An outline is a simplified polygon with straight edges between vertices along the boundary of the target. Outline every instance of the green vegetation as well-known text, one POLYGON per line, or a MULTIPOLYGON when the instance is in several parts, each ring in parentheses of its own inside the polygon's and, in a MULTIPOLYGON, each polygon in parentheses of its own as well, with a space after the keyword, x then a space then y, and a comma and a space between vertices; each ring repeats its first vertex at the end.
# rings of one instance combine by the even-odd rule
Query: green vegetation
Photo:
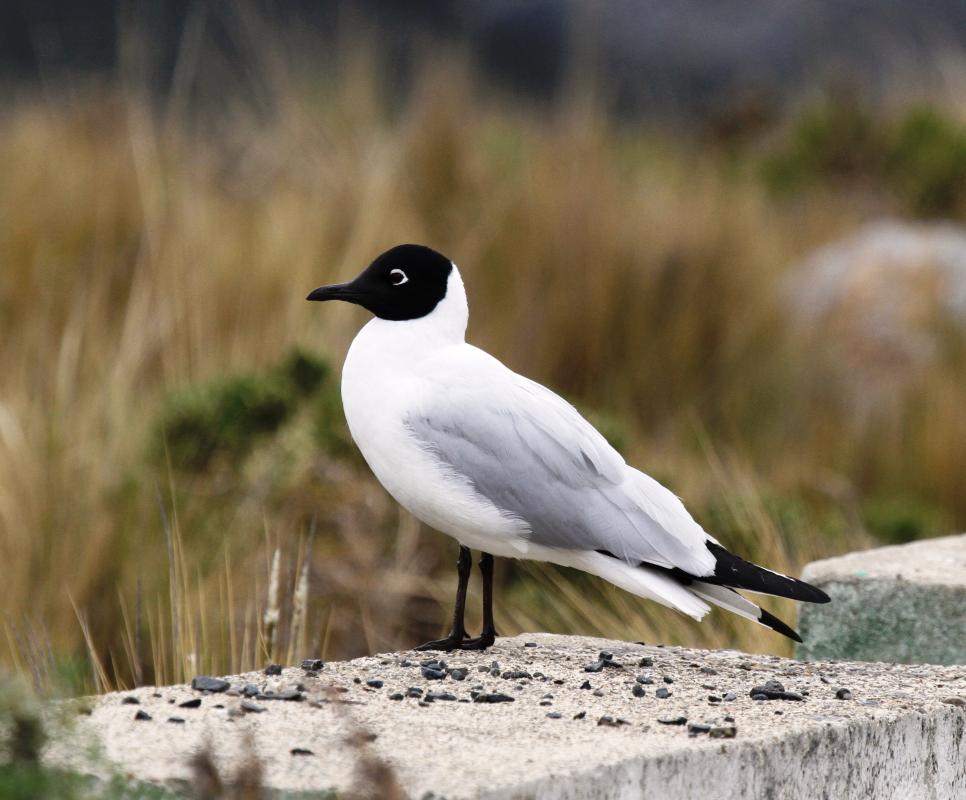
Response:
POLYGON ((935 107, 915 107, 894 116, 875 115, 856 98, 831 94, 795 119, 764 164, 764 175, 772 187, 786 194, 830 182, 850 184, 866 193, 880 192, 894 197, 900 209, 918 217, 966 217, 966 126, 935 107))
POLYGON ((880 541, 891 544, 900 544, 924 538, 946 534, 954 530, 947 512, 915 497, 887 496, 885 497, 870 497, 863 505, 863 518, 866 526, 880 541))
MULTIPOLYGON (((314 395, 329 375, 330 369, 325 360, 300 347, 290 352, 278 367, 264 375, 240 375, 221 378, 205 384, 175 391, 166 396, 156 429, 155 452, 165 454, 176 467, 201 472, 210 466, 213 458, 220 457, 227 463, 238 466, 263 436, 276 432, 295 412, 299 403, 314 395)), ((330 418, 325 416, 325 422, 320 423, 320 439, 325 441, 329 434, 330 418)), ((330 397, 319 404, 331 406, 330 397)))
POLYGON ((9 800, 173 800, 178 796, 162 788, 146 784, 129 782, 118 776, 103 783, 85 776, 44 766, 41 761, 42 750, 47 740, 47 733, 40 706, 28 687, 22 682, 0 678, 0 799, 9 800))
POLYGON ((919 108, 911 111, 902 118, 886 156, 886 174, 899 195, 914 213, 925 217, 966 216, 966 128, 933 108, 919 108))

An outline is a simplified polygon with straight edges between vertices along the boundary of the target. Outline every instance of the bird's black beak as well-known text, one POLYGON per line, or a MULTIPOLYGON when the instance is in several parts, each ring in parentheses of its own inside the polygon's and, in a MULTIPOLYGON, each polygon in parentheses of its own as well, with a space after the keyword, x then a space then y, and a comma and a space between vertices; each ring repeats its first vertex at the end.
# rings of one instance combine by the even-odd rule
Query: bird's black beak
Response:
POLYGON ((343 283, 324 286, 317 288, 307 295, 306 299, 310 301, 344 300, 351 302, 356 302, 359 294, 353 287, 351 283, 343 283))

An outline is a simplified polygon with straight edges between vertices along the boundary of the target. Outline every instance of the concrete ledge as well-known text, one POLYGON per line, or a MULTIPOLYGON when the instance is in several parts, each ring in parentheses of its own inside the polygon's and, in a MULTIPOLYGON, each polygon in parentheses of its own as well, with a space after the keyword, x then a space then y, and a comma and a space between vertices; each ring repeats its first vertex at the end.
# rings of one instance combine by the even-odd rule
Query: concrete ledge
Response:
POLYGON ((190 757, 210 741, 218 765, 229 775, 254 752, 262 762, 266 785, 285 792, 358 789, 360 760, 376 758, 389 765, 411 798, 653 798, 874 797, 942 800, 966 796, 966 670, 960 667, 798 662, 774 657, 647 646, 578 637, 530 634, 501 640, 488 652, 443 655, 444 668, 419 665, 435 654, 406 652, 326 664, 320 672, 289 668, 273 678, 258 672, 229 678, 230 692, 207 693, 177 686, 107 695, 46 753, 48 762, 102 774, 112 767, 137 778, 162 783, 188 780, 190 757), (786 699, 752 699, 754 686, 775 697, 780 690, 766 681, 781 681, 786 699), (236 693, 248 684, 262 695, 247 701, 236 693), (89 741, 101 742, 102 760, 89 756, 89 741), (182 702, 198 700, 199 707, 181 707, 182 702))
POLYGON ((966 534, 853 553, 808 564, 803 573, 803 579, 825 590, 833 601, 824 605, 802 604, 799 623, 804 643, 798 650, 799 656, 808 659, 833 659, 911 663, 966 664, 966 534))

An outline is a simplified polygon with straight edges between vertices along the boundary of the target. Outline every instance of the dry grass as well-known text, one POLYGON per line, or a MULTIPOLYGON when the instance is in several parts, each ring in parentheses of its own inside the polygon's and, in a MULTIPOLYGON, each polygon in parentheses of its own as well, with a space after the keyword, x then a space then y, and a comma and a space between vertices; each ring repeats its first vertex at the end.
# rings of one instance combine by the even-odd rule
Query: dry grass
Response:
MULTIPOLYGON (((298 342, 338 363, 364 315, 351 307, 320 309, 303 301, 307 289, 353 275, 376 253, 400 241, 425 241, 458 259, 471 297, 470 337, 510 365, 621 421, 628 458, 672 485, 726 543, 777 569, 797 571, 805 561, 869 543, 860 521, 863 497, 907 484, 961 524, 965 518, 961 371, 937 368, 897 407, 857 427, 814 350, 787 330, 779 285, 785 270, 810 249, 853 228, 871 213, 848 191, 825 186, 777 201, 746 162, 702 144, 612 125, 578 100, 538 116, 484 98, 459 62, 427 65, 404 107, 391 114, 364 59, 346 59, 312 82, 267 47, 254 101, 226 102, 217 115, 192 114, 187 91, 158 106, 133 81, 59 88, 13 98, 0 111, 0 552, 5 586, 0 601, 0 661, 46 685, 70 673, 82 684, 178 680, 197 672, 226 672, 318 653, 329 658, 400 646, 436 632, 451 590, 452 547, 399 512, 356 461, 318 451, 301 418, 261 447, 239 468, 195 476, 150 458, 149 441, 165 391, 227 373, 267 368, 298 342)), ((778 637, 718 615, 701 627, 588 579, 532 566, 505 570, 497 624, 503 633, 538 628, 786 652, 778 637)))

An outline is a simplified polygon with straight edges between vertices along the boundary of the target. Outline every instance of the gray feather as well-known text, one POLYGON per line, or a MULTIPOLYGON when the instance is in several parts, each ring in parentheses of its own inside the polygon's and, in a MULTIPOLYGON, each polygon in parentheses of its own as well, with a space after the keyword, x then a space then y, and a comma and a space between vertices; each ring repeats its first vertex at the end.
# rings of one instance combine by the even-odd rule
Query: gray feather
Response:
MULTIPOLYGON (((683 541, 678 532, 667 530, 641 504, 642 486, 636 499, 627 490, 627 480, 650 480, 628 468, 621 457, 576 410, 548 390, 527 381, 504 404, 470 395, 438 402, 408 417, 405 423, 419 442, 502 511, 524 521, 531 528, 530 541, 544 546, 580 550, 606 550, 631 563, 647 562, 705 573, 707 557, 702 541, 683 541)), ((652 482, 647 487, 655 487, 678 503, 668 491, 652 482)), ((681 507, 691 526, 697 527, 681 507)))

